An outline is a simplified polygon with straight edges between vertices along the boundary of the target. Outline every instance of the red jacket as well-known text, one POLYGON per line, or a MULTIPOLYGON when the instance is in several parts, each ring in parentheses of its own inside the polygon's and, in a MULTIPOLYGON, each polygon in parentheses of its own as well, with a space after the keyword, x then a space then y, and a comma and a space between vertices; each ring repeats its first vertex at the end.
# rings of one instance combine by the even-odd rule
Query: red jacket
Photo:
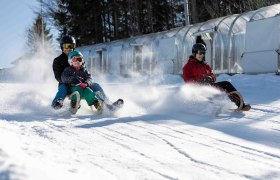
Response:
POLYGON ((183 70, 183 78, 185 82, 199 82, 203 77, 210 76, 212 77, 213 83, 216 81, 216 78, 210 66, 209 65, 199 61, 193 57, 190 57, 190 58, 187 63, 187 64, 184 65, 183 70))

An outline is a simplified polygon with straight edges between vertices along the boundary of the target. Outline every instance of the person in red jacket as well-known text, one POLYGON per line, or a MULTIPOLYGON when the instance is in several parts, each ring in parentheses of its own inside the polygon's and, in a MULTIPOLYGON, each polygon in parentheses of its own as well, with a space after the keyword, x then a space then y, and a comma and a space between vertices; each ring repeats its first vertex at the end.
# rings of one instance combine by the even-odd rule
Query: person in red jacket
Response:
POLYGON ((231 101, 232 101, 238 106, 237 110, 241 110, 246 111, 250 110, 251 106, 249 104, 245 104, 241 95, 230 82, 226 81, 216 82, 216 78, 214 73, 210 66, 205 62, 205 56, 206 50, 207 50, 205 45, 201 43, 197 43, 193 45, 192 50, 192 54, 189 58, 188 62, 184 65, 183 70, 183 78, 186 83, 198 83, 204 85, 211 85, 226 92, 231 101))

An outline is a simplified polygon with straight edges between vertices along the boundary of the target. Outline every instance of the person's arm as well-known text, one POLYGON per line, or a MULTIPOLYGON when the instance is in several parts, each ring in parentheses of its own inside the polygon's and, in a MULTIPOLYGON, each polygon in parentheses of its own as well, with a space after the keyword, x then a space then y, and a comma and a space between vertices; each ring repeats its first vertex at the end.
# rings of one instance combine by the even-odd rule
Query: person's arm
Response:
POLYGON ((81 83, 79 79, 75 76, 74 72, 71 68, 67 67, 68 68, 65 68, 61 76, 61 78, 62 82, 67 84, 76 85, 80 83, 81 83))
POLYGON ((216 79, 216 77, 214 73, 213 72, 213 71, 209 65, 207 65, 207 68, 209 72, 212 72, 208 75, 212 78, 213 83, 215 83, 216 79))
POLYGON ((214 73, 213 72, 212 70, 212 75, 211 76, 213 80, 213 83, 217 82, 216 81, 216 77, 214 73))
POLYGON ((199 78, 198 82, 201 84, 211 84, 215 83, 216 79, 216 78, 211 68, 208 64, 205 64, 204 66, 206 73, 207 74, 201 74, 203 75, 199 78))
POLYGON ((186 83, 189 82, 196 82, 196 79, 193 73, 192 69, 192 65, 188 63, 183 67, 183 78, 186 83))
POLYGON ((86 82, 87 86, 91 86, 92 82, 92 78, 91 74, 86 70, 88 69, 84 69, 85 73, 85 84, 86 82))
POLYGON ((74 76, 74 74, 67 68, 66 67, 61 75, 61 79, 63 83, 67 83, 70 84, 74 76))
POLYGON ((61 72, 62 67, 61 69, 59 62, 58 64, 58 60, 56 57, 53 62, 53 70, 55 78, 58 82, 62 82, 61 78, 62 70, 61 72))

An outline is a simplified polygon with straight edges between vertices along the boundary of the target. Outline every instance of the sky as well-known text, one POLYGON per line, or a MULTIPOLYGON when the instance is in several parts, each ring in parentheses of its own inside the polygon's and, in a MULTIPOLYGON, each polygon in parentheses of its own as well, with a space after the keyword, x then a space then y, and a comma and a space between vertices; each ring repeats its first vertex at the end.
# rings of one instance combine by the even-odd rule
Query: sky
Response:
POLYGON ((1 54, 0 61, 0 68, 4 68, 11 67, 11 62, 22 56, 26 51, 26 29, 31 27, 36 17, 34 11, 38 10, 40 6, 37 0, 1 0, 0 13, 0 43, 1 54))
MULTIPOLYGON (((104 88, 105 92, 112 101, 121 98, 125 101, 123 108, 114 113, 104 113, 100 115, 96 115, 83 100, 81 106, 76 115, 69 115, 69 99, 65 100, 63 109, 56 111, 50 107, 50 103, 57 89, 57 83, 53 77, 45 75, 51 73, 51 69, 44 64, 36 66, 31 73, 24 65, 22 71, 24 81, 11 81, 6 77, 0 77, 1 94, 0 99, 0 179, 7 180, 11 179, 26 180, 45 180, 62 179, 73 180, 77 179, 90 180, 94 179, 103 180, 173 180, 178 179, 207 180, 234 179, 234 180, 259 179, 280 180, 280 109, 280 78, 273 73, 267 74, 252 75, 240 74, 231 76, 227 75, 218 76, 217 81, 229 80, 239 91, 243 95, 245 102, 251 104, 252 108, 249 112, 233 112, 234 105, 219 90, 206 86, 186 85, 179 75, 158 75, 127 78, 110 75, 95 77, 94 80, 104 88)), ((37 56, 30 60, 31 65, 23 64, 30 67, 37 56)))

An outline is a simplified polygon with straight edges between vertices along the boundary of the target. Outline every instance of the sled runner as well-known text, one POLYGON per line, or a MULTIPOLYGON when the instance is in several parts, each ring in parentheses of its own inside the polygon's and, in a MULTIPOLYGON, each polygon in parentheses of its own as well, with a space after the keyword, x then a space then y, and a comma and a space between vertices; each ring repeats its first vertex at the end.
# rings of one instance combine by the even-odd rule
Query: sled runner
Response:
POLYGON ((252 107, 248 104, 244 104, 243 98, 242 97, 240 93, 236 91, 234 91, 229 93, 216 95, 215 96, 209 99, 211 107, 213 111, 213 115, 218 115, 222 113, 228 113, 233 112, 231 113, 238 112, 249 111, 251 108, 252 107), (228 109, 226 108, 224 109, 223 103, 221 103, 225 98, 229 98, 231 101, 235 103, 236 107, 237 108, 228 109))
POLYGON ((228 92, 228 96, 232 102, 233 101, 237 106, 237 110, 236 108, 235 111, 249 111, 251 108, 250 104, 244 104, 244 101, 242 95, 237 91, 233 91, 229 93, 228 92))
POLYGON ((80 97, 80 93, 79 95, 78 91, 75 91, 69 95, 69 99, 71 100, 70 105, 70 110, 71 114, 76 114, 76 113, 78 110, 80 106, 80 99, 81 101, 80 97), (75 101, 71 98, 74 96, 76 96, 76 101, 75 101))

